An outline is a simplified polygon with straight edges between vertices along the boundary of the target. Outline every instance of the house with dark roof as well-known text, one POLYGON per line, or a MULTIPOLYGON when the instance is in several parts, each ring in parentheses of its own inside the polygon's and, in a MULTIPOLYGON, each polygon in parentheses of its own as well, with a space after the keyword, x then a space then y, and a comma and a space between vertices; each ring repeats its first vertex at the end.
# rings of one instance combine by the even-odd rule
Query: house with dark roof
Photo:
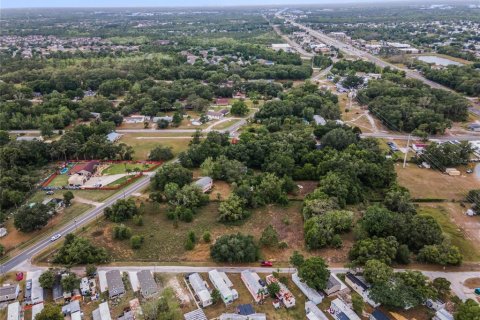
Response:
POLYGON ((137 273, 138 283, 139 283, 141 295, 145 298, 147 298, 158 293, 158 287, 151 272, 148 270, 143 270, 138 272, 137 273))
POLYGON ((119 270, 111 270, 105 273, 109 296, 109 298, 112 299, 122 295, 125 293, 125 288, 121 274, 119 270))
POLYGON ((57 303, 62 302, 64 297, 64 295, 63 297, 64 292, 63 288, 61 284, 62 275, 60 274, 56 274, 55 277, 54 283, 52 289, 52 299, 57 303))
POLYGON ((372 306, 375 307, 379 306, 379 304, 373 301, 369 296, 369 290, 370 286, 362 276, 358 276, 353 274, 349 272, 347 272, 345 276, 345 282, 355 291, 362 297, 364 301, 365 301, 372 306))
POLYGON ((326 289, 325 287, 324 291, 328 296, 333 294, 341 290, 341 281, 335 275, 331 273, 329 278, 327 282, 326 289))
POLYGON ((369 320, 391 320, 391 318, 389 317, 384 313, 380 310, 379 309, 375 309, 371 314, 369 318, 369 320))
POLYGON ((0 302, 4 302, 13 300, 17 299, 20 290, 18 284, 14 284, 16 285, 9 285, 1 287, 0 288, 0 302))

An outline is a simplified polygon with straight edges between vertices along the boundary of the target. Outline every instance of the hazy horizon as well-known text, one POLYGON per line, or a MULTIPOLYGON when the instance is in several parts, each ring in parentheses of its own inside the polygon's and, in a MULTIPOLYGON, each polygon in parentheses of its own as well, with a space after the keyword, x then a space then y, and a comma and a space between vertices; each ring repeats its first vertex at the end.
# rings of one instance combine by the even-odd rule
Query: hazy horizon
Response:
MULTIPOLYGON (((341 3, 347 4, 358 3, 412 2, 412 0, 301 0, 297 2, 294 0, 232 0, 226 3, 216 0, 184 0, 176 2, 173 5, 171 1, 163 0, 140 0, 135 2, 124 0, 91 0, 73 1, 67 2, 63 0, 4 0, 0 2, 0 8, 6 9, 23 8, 114 8, 169 7, 219 7, 242 6, 256 6, 267 5, 271 6, 280 5, 293 5, 298 6, 303 4, 308 5, 337 4, 341 3)), ((468 2, 466 1, 443 1, 441 0, 436 2, 442 3, 449 2, 468 2)), ((435 1, 430 0, 420 2, 430 3, 435 1)), ((419 4, 419 1, 414 2, 419 4)))

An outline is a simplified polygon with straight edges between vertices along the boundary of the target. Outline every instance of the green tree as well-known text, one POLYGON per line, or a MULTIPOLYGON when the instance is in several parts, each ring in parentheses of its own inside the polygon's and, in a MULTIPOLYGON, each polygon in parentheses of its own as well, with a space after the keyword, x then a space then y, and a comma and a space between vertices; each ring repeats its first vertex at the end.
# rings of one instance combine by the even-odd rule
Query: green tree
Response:
POLYGON ((50 289, 53 287, 55 280, 55 276, 52 270, 49 269, 41 274, 39 278, 39 282, 41 287, 45 289, 50 289))
POLYGON ((363 299, 358 293, 354 292, 353 292, 351 297, 352 301, 352 305, 354 312, 360 316, 362 316, 363 311, 364 307, 364 303, 363 299))
POLYGON ((59 249, 57 253, 53 259, 54 263, 58 263, 63 264, 69 266, 79 264, 90 264, 94 263, 96 264, 105 263, 109 261, 109 257, 106 250, 104 248, 92 245, 89 240, 84 238, 78 237, 72 234, 67 234, 64 241, 63 246, 59 249))
POLYGON ((447 280, 448 279, 441 277, 437 277, 439 278, 435 278, 432 282, 432 285, 436 290, 440 298, 444 299, 450 295, 451 288, 451 282, 447 280))
POLYGON ((448 241, 444 241, 442 244, 434 245, 427 245, 422 248, 419 252, 417 256, 417 260, 423 262, 438 264, 443 265, 459 265, 462 263, 463 257, 459 250, 457 246, 451 245, 448 241))
POLYGON ((177 163, 170 164, 166 164, 160 167, 155 175, 152 179, 152 189, 157 190, 163 191, 167 183, 176 183, 180 188, 192 182, 193 174, 191 171, 183 167, 177 163))
POLYGON ((66 191, 63 195, 64 202, 67 207, 71 205, 71 202, 74 198, 74 194, 70 191, 66 191))
POLYGON ((321 257, 312 257, 305 260, 303 264, 299 267, 298 272, 299 276, 308 286, 317 290, 322 290, 326 288, 328 280, 330 276, 330 271, 329 271, 325 262, 321 257))
POLYGON ((254 262, 258 260, 259 256, 259 248, 255 243, 252 236, 248 236, 237 233, 238 234, 224 235, 217 239, 210 249, 210 255, 215 262, 241 263, 246 262, 254 262))
POLYGON ((85 272, 87 276, 91 278, 95 276, 97 272, 97 270, 96 266, 92 264, 88 264, 86 267, 86 271, 85 272))
POLYGON ((259 241, 261 245, 269 247, 277 247, 279 243, 279 240, 278 233, 275 228, 272 225, 268 225, 263 231, 259 241))
POLYGON ((356 143, 358 139, 356 135, 350 130, 346 130, 342 128, 337 128, 330 131, 321 138, 321 143, 326 147, 331 147, 338 150, 343 150, 352 144, 356 143))
POLYGON ((454 315, 454 319, 457 320, 476 320, 480 319, 480 305, 472 299, 468 299, 463 303, 459 305, 457 310, 454 315))
POLYGON ((248 107, 244 101, 240 100, 236 100, 232 105, 231 109, 231 113, 234 115, 239 116, 243 116, 247 114, 249 110, 248 107))
POLYGON ((302 266, 305 260, 304 256, 297 251, 295 250, 289 260, 291 265, 298 269, 299 268, 302 266))
POLYGON ((64 291, 68 292, 72 292, 75 288, 78 288, 80 283, 80 279, 77 277, 75 273, 70 273, 66 276, 62 276, 61 283, 61 285, 64 291))
POLYGON ((208 243, 211 242, 211 233, 208 231, 206 231, 204 232, 202 237, 204 242, 208 243))
POLYGON ((40 127, 40 131, 42 136, 49 137, 53 136, 54 132, 53 131, 54 127, 52 123, 48 121, 44 121, 41 125, 40 127))
POLYGON ((60 306, 55 305, 51 304, 46 304, 40 313, 35 316, 35 320, 63 320, 64 318, 63 314, 62 314, 60 306))
POLYGON ((408 244, 411 249, 416 251, 422 248, 427 245, 433 245, 442 243, 443 237, 441 228, 437 221, 432 216, 422 215, 417 215, 412 218, 409 230, 408 244))
POLYGON ((218 221, 225 222, 234 222, 244 220, 249 217, 250 213, 246 208, 246 201, 237 195, 232 193, 227 200, 222 202, 219 207, 219 214, 218 221))
POLYGON ((218 289, 214 289, 212 292, 211 296, 212 298, 212 304, 214 304, 214 305, 218 303, 218 302, 222 300, 222 297, 219 290, 218 289))
POLYGON ((148 160, 153 161, 165 161, 173 159, 174 156, 172 151, 172 147, 162 146, 164 145, 159 145, 157 146, 151 150, 148 156, 148 160))
POLYGON ((104 212, 107 219, 114 222, 121 222, 130 219, 135 215, 138 214, 138 209, 135 203, 134 199, 130 198, 128 199, 120 199, 114 204, 110 207, 105 208, 104 212))
POLYGON ((393 275, 393 269, 389 266, 383 262, 373 259, 367 261, 365 265, 363 274, 366 280, 373 285, 380 283, 384 283, 389 281, 393 275))
POLYGON ((393 262, 396 256, 397 251, 398 247, 398 243, 394 237, 389 237, 385 238, 368 238, 355 242, 349 253, 349 257, 352 262, 357 265, 364 265, 368 260, 375 259, 389 265, 393 262))
POLYGON ((47 225, 48 221, 51 217, 49 213, 51 211, 49 207, 45 205, 41 204, 36 204, 32 206, 24 206, 20 208, 17 212, 14 217, 14 226, 19 230, 23 232, 30 232, 38 230, 47 225))
POLYGON ((270 297, 274 298, 280 291, 280 286, 277 282, 273 282, 267 285, 267 290, 270 296, 270 297))

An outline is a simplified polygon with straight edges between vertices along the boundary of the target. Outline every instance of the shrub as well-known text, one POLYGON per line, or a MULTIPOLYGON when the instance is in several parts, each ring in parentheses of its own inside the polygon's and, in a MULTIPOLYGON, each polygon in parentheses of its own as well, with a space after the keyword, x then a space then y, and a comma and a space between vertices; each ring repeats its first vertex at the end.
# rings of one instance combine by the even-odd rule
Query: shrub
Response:
POLYGON ((211 246, 210 252, 212 259, 217 262, 239 263, 244 262, 254 262, 258 260, 259 256, 259 248, 255 243, 252 236, 248 235, 244 235, 237 233, 238 234, 224 235, 216 240, 215 244, 211 246))
POLYGON ((211 240, 211 235, 209 231, 205 231, 203 234, 202 239, 203 237, 203 241, 209 243, 211 240))
POLYGON ((139 235, 136 235, 131 237, 130 241, 132 249, 139 249, 142 245, 144 241, 144 237, 139 235))

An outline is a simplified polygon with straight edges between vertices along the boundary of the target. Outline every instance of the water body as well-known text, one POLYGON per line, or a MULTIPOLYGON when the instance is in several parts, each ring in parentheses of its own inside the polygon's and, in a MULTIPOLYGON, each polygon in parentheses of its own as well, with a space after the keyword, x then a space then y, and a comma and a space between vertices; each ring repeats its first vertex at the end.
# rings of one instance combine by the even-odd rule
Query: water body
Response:
POLYGON ((445 58, 436 56, 418 56, 417 59, 427 63, 432 63, 438 65, 444 66, 455 65, 460 66, 464 64, 445 58))

